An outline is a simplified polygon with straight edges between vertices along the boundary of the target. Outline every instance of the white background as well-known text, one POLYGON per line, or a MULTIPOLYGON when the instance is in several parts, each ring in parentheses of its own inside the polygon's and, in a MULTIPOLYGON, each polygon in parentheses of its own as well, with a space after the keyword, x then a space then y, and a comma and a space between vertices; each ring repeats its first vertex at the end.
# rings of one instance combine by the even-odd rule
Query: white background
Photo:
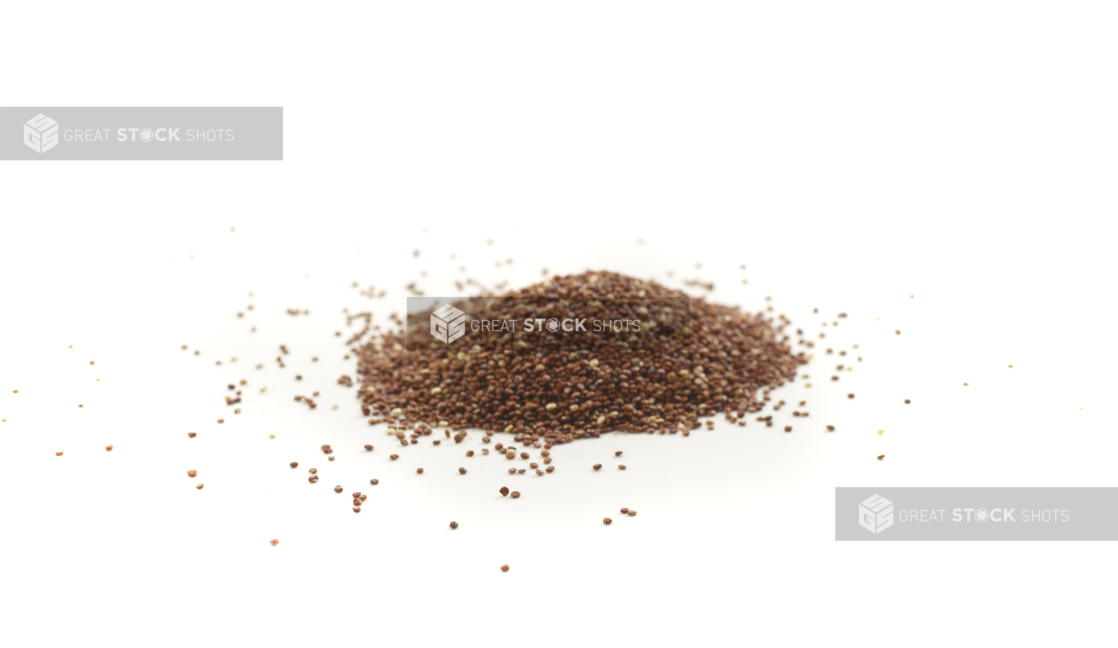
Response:
POLYGON ((1112 354, 1118 40, 1113 5, 1087 2, 793 3, 265 3, 195 2, 183 6, 101 2, 5 6, 0 105, 283 105, 286 159, 282 163, 150 162, 0 163, 0 535, 0 645, 573 645, 728 645, 1111 644, 1116 566, 1112 543, 835 543, 834 486, 1115 486, 1112 354), (615 436, 555 448, 555 474, 508 477, 504 458, 462 455, 480 442, 394 449, 381 428, 369 428, 339 374, 356 372, 336 331, 349 335, 341 310, 401 311, 410 280, 430 294, 456 294, 456 278, 526 285, 550 273, 608 269, 677 286, 690 277, 716 282, 712 299, 757 311, 771 304, 836 352, 858 342, 864 361, 831 384, 834 357, 819 354, 778 398, 807 402, 808 420, 780 411, 774 428, 724 426, 676 436, 615 436), (247 379, 240 416, 223 404, 226 383, 247 379), (384 301, 361 298, 350 282, 390 290, 384 301), (349 511, 352 490, 370 494, 362 514, 349 511), (321 390, 314 412, 291 397, 321 390), (279 343, 292 350, 284 370, 275 365, 279 343), (516 502, 496 494, 502 484, 524 493, 516 502))

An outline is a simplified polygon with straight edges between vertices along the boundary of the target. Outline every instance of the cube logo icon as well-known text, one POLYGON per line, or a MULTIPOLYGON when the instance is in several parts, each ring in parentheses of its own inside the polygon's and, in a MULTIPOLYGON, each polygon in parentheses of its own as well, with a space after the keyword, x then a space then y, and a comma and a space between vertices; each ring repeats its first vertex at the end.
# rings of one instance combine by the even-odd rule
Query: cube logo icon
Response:
POLYGON ((861 526, 876 534, 880 533, 893 525, 893 503, 879 495, 875 494, 861 503, 859 507, 859 522, 861 526))
POLYGON ((42 114, 39 114, 24 124, 24 141, 25 145, 41 154, 46 152, 58 145, 58 134, 59 128, 57 122, 42 114))
POLYGON ((448 344, 464 336, 466 314, 449 304, 446 304, 433 312, 430 318, 430 331, 432 336, 448 344))

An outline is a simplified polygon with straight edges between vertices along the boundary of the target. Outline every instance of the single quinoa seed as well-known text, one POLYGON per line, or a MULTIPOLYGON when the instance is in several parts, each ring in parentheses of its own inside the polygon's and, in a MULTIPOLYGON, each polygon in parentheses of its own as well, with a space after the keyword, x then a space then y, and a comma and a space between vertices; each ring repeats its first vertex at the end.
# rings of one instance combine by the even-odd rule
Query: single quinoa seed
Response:
POLYGON ((620 470, 626 470, 626 465, 622 465, 624 464, 618 466, 619 471, 620 470))
POLYGON ((603 519, 603 524, 608 525, 612 524, 612 519, 608 517, 604 518, 603 519))
POLYGON ((204 484, 202 483, 198 483, 195 488, 200 490, 204 488, 204 484))
POLYGON ((457 529, 459 525, 456 521, 451 521, 449 525, 451 529, 457 529))
POLYGON ((502 572, 508 572, 510 568, 508 564, 505 564, 500 567, 500 568, 502 572))
POLYGON ((465 474, 467 473, 467 469, 464 467, 460 467, 457 471, 461 474, 465 474))
POLYGON ((342 493, 344 489, 343 488, 342 486, 338 485, 334 487, 334 492, 338 493, 342 493))
POLYGON ((289 466, 293 469, 297 468, 299 464, 297 463, 299 462, 290 462, 289 466))
POLYGON ((510 495, 514 499, 516 499, 520 497, 520 492, 518 491, 512 491, 510 495))
POLYGON ((196 432, 188 432, 188 438, 195 438, 197 434, 196 432))
POLYGON ((269 542, 271 546, 276 546, 279 544, 279 540, 277 539, 273 539, 269 541, 269 542))
POLYGON ((369 480, 371 485, 375 485, 379 484, 379 479, 374 478, 369 480))
POLYGON ((187 473, 188 477, 193 478, 197 476, 198 472, 197 470, 188 470, 187 473))
POLYGON ((105 450, 110 452, 112 451, 114 446, 112 445, 107 445, 105 448, 105 450))
POLYGON ((600 464, 595 464, 593 465, 593 469, 596 471, 601 469, 602 468, 602 464, 598 463, 600 464))
POLYGON ((507 496, 510 492, 508 488, 506 487, 501 487, 499 493, 503 496, 507 496))

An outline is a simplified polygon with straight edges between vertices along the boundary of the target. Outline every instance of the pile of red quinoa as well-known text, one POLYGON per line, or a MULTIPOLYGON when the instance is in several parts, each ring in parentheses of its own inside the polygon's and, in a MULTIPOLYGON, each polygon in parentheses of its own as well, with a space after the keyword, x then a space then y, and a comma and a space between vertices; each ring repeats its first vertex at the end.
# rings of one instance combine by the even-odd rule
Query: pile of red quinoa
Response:
POLYGON ((520 443, 563 443, 612 431, 675 433, 700 427, 699 417, 725 413, 732 421, 761 409, 770 389, 793 379, 805 354, 793 354, 783 330, 788 322, 687 296, 656 283, 609 272, 595 272, 554 278, 520 290, 473 298, 453 305, 474 320, 526 320, 534 317, 642 321, 639 333, 626 326, 610 331, 528 332, 518 326, 502 332, 472 332, 448 344, 423 333, 430 311, 410 320, 412 329, 384 333, 361 347, 359 361, 362 406, 371 423, 387 422, 394 428, 415 428, 430 433, 430 426, 512 433, 520 443))

